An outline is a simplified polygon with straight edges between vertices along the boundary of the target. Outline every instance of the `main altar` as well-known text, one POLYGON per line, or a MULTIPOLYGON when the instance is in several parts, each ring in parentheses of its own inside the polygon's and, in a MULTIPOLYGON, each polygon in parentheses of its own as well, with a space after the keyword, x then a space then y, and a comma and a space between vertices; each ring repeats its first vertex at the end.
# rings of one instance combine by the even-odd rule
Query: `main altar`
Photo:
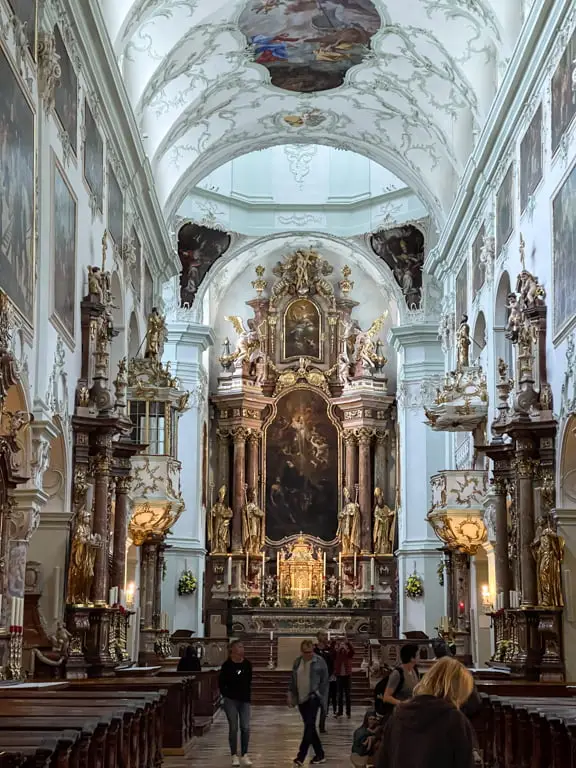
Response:
POLYGON ((236 343, 224 340, 217 390, 210 396, 215 413, 208 449, 213 476, 209 491, 207 522, 208 553, 205 580, 206 627, 208 635, 313 632, 323 628, 340 632, 366 632, 383 637, 397 637, 396 510, 398 506, 397 426, 394 395, 389 392, 381 335, 387 315, 386 307, 364 331, 356 318, 351 269, 346 265, 336 277, 333 266, 316 251, 300 249, 277 264, 270 280, 261 266, 255 267, 254 297, 246 302, 254 316, 245 322, 238 316, 226 317, 236 334, 236 343))

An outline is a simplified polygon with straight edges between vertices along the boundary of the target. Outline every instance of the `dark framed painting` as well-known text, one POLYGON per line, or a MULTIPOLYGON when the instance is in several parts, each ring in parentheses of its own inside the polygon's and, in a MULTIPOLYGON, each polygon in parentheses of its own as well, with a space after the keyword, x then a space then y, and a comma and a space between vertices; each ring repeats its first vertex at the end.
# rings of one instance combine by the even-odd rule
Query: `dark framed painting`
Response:
POLYGON ((472 285, 473 299, 483 286, 485 279, 485 271, 481 262, 481 255, 482 249, 486 235, 486 229, 483 223, 472 245, 472 285))
POLYGON ((576 292, 573 288, 576 284, 576 164, 568 174, 552 201, 553 245, 553 279, 554 337, 558 336, 571 325, 576 314, 576 292))
POLYGON ((335 538, 337 530, 337 511, 339 507, 339 474, 338 431, 328 415, 328 403, 318 392, 311 389, 302 388, 289 391, 277 401, 276 414, 265 430, 265 489, 266 535, 274 540, 302 532, 329 541, 335 538))
POLYGON ((513 207, 514 203, 513 188, 513 164, 511 164, 502 182, 497 194, 496 207, 496 254, 499 255, 512 234, 514 227, 514 216, 513 207))
POLYGON ((154 283, 152 274, 147 263, 144 261, 144 276, 143 299, 143 308, 145 317, 149 316, 154 305, 154 283))
POLYGON ((134 261, 131 266, 130 271, 130 275, 133 287, 137 298, 140 299, 141 295, 142 265, 142 245, 135 228, 133 227, 131 231, 131 238, 133 249, 134 261))
POLYGON ((322 331, 320 311, 313 302, 308 299, 296 299, 287 306, 284 315, 283 329, 284 345, 284 352, 283 356, 285 360, 297 358, 304 356, 320 361, 322 359, 321 338, 322 331))
POLYGON ((369 52, 371 39, 382 26, 382 21, 374 4, 369 0, 281 0, 268 1, 250 0, 239 18, 239 27, 255 50, 255 61, 268 69, 273 86, 287 90, 306 93, 333 89, 341 85, 348 70, 363 61, 369 52))
POLYGON ((422 269, 424 261, 424 236, 420 230, 411 225, 385 230, 381 230, 371 235, 371 246, 374 251, 390 268, 396 281, 400 287, 409 308, 418 308, 421 302, 422 288, 422 269))
POLYGON ((38 5, 37 0, 8 0, 11 7, 16 17, 23 23, 30 52, 34 60, 36 60, 37 54, 37 38, 38 16, 38 5))
POLYGON ((21 84, 20 78, 12 67, 2 47, 0 45, 0 286, 7 294, 28 323, 33 324, 34 316, 35 240, 35 114, 21 84))
POLYGON ((522 140, 520 148, 520 201, 521 213, 525 210, 529 199, 534 193, 543 177, 543 154, 542 131, 542 105, 540 105, 535 114, 522 140))
POLYGON ((556 152, 560 144, 561 139, 576 115, 576 100, 574 92, 573 75, 574 65, 573 63, 576 59, 576 30, 575 30, 552 78, 551 87, 551 139, 552 155, 556 152))
POLYGON ((181 306, 192 306, 200 284, 211 267, 229 248, 231 241, 230 235, 223 231, 195 224, 187 223, 181 228, 178 235, 178 251, 182 267, 180 279, 180 290, 181 306))
POLYGON ((73 343, 75 335, 76 291, 77 216, 77 200, 58 162, 54 159, 53 184, 53 240, 54 316, 73 343))
POLYGON ((456 277, 455 296, 456 328, 459 324, 463 315, 468 315, 468 266, 467 261, 464 261, 456 277))
POLYGON ((54 97, 56 114, 70 142, 71 147, 75 155, 77 154, 78 112, 78 80, 59 28, 56 24, 54 31, 56 52, 60 58, 59 62, 61 70, 60 84, 56 87, 54 97))
POLYGON ((111 165, 108 164, 107 172, 108 186, 107 216, 108 232, 112 239, 117 250, 122 247, 123 239, 124 202, 122 190, 111 165))
POLYGON ((104 182, 104 144, 91 110, 87 101, 85 99, 84 109, 85 133, 84 156, 84 177, 91 193, 93 196, 98 210, 103 214, 104 182))

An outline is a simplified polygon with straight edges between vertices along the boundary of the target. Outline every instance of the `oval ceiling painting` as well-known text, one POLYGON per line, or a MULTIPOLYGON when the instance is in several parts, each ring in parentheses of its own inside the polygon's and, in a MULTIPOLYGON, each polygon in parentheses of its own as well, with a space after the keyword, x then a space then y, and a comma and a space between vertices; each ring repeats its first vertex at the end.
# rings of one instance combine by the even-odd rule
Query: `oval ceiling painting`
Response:
POLYGON ((370 41, 381 25, 381 19, 371 0, 250 0, 240 17, 239 26, 255 50, 255 61, 267 67, 271 74, 272 84, 289 91, 308 93, 333 89, 342 84, 346 73, 351 67, 361 63, 370 47, 370 41))

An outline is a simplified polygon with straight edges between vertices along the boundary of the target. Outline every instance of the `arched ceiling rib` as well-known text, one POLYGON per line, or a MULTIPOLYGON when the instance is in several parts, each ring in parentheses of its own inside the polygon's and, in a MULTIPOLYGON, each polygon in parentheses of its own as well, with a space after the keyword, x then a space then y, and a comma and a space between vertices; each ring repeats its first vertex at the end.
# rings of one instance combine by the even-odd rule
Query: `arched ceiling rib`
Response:
MULTIPOLYGON (((324 143, 345 146, 388 166, 425 200, 440 227, 471 149, 471 134, 481 127, 496 87, 493 62, 498 54, 507 57, 510 36, 502 27, 501 3, 509 6, 517 0, 373 0, 382 21, 363 63, 347 71, 343 86, 327 91, 303 95, 271 86, 269 70, 253 61, 253 54, 237 22, 248 0, 125 0, 105 0, 104 13, 134 109, 145 139, 166 217, 170 219, 191 186, 220 164, 244 152, 279 143, 324 143)), ((266 0, 278 4, 285 0, 266 0)))

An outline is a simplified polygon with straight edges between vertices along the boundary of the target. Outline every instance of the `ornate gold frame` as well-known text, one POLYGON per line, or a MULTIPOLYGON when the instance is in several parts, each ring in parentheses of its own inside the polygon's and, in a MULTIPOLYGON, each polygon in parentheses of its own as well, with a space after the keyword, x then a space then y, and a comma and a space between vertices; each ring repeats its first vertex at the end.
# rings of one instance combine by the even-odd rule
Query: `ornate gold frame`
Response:
POLYGON ((289 301, 282 311, 281 336, 281 362, 284 363, 292 362, 304 357, 316 363, 323 363, 325 358, 324 341, 323 314, 321 309, 309 296, 299 296, 289 301), (320 354, 317 358, 309 355, 295 355, 287 356, 286 351, 286 317, 291 306, 299 301, 307 301, 313 306, 317 314, 319 322, 319 350, 320 354))
MULTIPOLYGON (((278 408, 278 402, 288 394, 298 390, 308 390, 318 394, 327 403, 327 415, 337 431, 338 465, 337 470, 339 484, 342 477, 342 426, 340 420, 335 416, 336 406, 321 389, 304 384, 296 384, 280 393, 273 401, 267 418, 262 427, 261 473, 260 484, 260 496, 262 509, 266 517, 266 480, 267 464, 266 460, 267 448, 267 430, 276 417, 278 408)), ((339 492, 336 514, 340 513, 342 500, 339 492)), ((272 540, 266 539, 274 546, 279 546, 279 541, 272 540)), ((330 542, 322 542, 325 544, 330 542)))

